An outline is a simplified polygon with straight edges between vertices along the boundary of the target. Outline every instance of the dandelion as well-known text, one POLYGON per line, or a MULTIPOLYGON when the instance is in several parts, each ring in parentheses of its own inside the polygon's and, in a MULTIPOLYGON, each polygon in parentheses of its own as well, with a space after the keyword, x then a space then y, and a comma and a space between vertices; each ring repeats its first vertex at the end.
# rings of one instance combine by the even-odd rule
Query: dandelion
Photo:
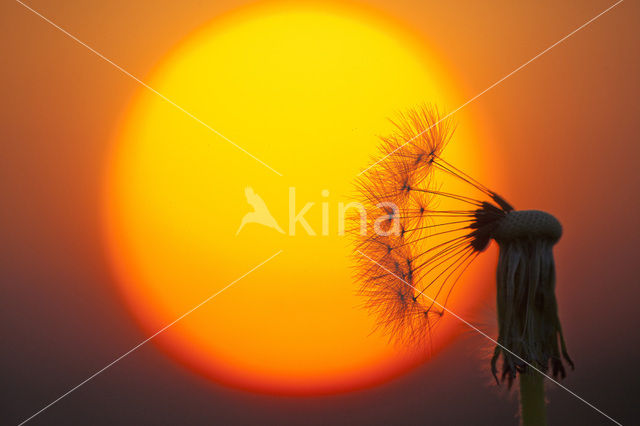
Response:
POLYGON ((554 377, 565 378, 565 363, 573 364, 567 352, 558 315, 555 294, 555 271, 552 247, 561 237, 562 227, 552 215, 539 211, 517 211, 503 198, 442 158, 442 153, 456 128, 449 118, 442 119, 437 109, 425 105, 410 111, 394 122, 395 132, 382 138, 380 150, 382 160, 366 171, 356 183, 359 198, 367 213, 365 229, 358 223, 352 230, 356 246, 357 278, 367 308, 377 316, 379 327, 403 345, 420 346, 427 344, 434 329, 447 310, 447 303, 457 282, 472 262, 495 240, 499 247, 497 278, 498 341, 491 361, 491 371, 497 382, 506 382, 509 388, 519 376, 523 424, 542 424, 545 418, 543 377, 537 371, 550 372, 554 377), (474 196, 451 193, 438 186, 436 173, 450 175, 465 183, 474 196))

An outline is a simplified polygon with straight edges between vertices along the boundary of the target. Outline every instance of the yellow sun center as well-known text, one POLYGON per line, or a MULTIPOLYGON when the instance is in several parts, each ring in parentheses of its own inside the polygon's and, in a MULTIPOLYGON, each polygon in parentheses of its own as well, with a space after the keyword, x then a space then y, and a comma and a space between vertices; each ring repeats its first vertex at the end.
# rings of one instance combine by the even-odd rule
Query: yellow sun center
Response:
MULTIPOLYGON (((389 379, 424 359, 428 354, 405 351, 390 344, 386 336, 374 332, 375 321, 362 307, 352 275, 349 241, 339 233, 339 203, 349 203, 355 176, 369 163, 377 148, 377 136, 390 132, 388 118, 425 100, 450 109, 458 105, 456 96, 436 57, 386 19, 361 10, 334 6, 278 4, 248 7, 215 21, 181 43, 157 68, 148 82, 156 90, 276 170, 282 177, 152 92, 141 89, 120 130, 109 163, 106 182, 105 222, 108 246, 122 294, 146 332, 153 334, 282 249, 281 253, 153 339, 174 358, 202 374, 229 385, 259 391, 293 394, 327 393, 358 388, 389 379), (283 231, 248 222, 236 237, 243 215, 252 210, 244 193, 247 186, 260 196, 283 231), (304 218, 316 235, 311 236, 299 221, 292 236, 290 226, 291 187, 295 192, 295 215, 312 202, 304 218)), ((449 154, 471 174, 483 178, 476 165, 480 153, 470 145, 469 130, 460 129, 449 154)), ((453 325, 445 320, 434 339, 435 349, 452 336, 453 325)), ((451 300, 452 309, 470 304, 474 293, 451 300)))

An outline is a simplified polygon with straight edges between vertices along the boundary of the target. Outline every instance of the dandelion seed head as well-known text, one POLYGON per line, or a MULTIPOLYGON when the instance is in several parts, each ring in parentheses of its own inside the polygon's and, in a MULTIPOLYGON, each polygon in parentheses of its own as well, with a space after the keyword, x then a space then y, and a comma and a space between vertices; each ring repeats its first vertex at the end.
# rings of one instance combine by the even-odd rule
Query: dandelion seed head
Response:
POLYGON ((359 199, 367 212, 366 233, 356 232, 352 233, 359 254, 355 256, 360 293, 365 299, 365 305, 377 318, 377 325, 399 344, 421 347, 428 343, 432 332, 445 313, 448 300, 457 282, 473 260, 495 240, 500 249, 497 279, 499 337, 490 366, 496 379, 511 384, 517 375, 527 371, 529 363, 546 372, 550 367, 554 376, 565 377, 564 361, 574 366, 567 353, 559 322, 554 291, 555 273, 551 248, 560 237, 562 230, 559 222, 549 214, 536 211, 517 211, 503 198, 443 159, 441 155, 456 127, 449 118, 442 119, 437 108, 423 105, 401 115, 393 121, 394 132, 381 138, 380 154, 383 158, 368 169, 356 183, 359 199), (447 193, 437 179, 438 172, 462 180, 477 196, 447 193), (497 362, 501 357, 502 363, 499 376, 497 362))
POLYGON ((354 233, 357 248, 376 263, 371 262, 367 259, 358 259, 358 271, 357 278, 360 283, 360 294, 366 298, 366 307, 378 317, 378 325, 396 341, 410 345, 420 345, 427 340, 431 330, 442 316, 442 312, 436 312, 432 301, 428 300, 418 289, 421 279, 420 264, 414 251, 418 242, 423 238, 427 224, 432 221, 429 214, 434 205, 434 195, 423 191, 430 183, 434 160, 442 151, 451 137, 454 126, 449 119, 442 120, 437 109, 424 105, 399 116, 393 123, 395 128, 392 134, 381 138, 380 154, 386 158, 367 171, 356 184, 359 199, 367 211, 367 234, 354 233))

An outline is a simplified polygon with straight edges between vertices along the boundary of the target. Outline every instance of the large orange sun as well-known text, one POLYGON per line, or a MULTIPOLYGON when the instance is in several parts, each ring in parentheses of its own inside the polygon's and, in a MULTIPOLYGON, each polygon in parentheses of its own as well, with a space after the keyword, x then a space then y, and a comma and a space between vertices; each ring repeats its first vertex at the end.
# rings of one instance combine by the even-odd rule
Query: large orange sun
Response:
MULTIPOLYGON (((354 178, 376 152, 377 137, 391 130, 387 118, 427 100, 450 110, 461 102, 437 58, 420 40, 386 18, 359 8, 322 4, 271 3, 243 8, 214 21, 178 45, 146 80, 150 86, 281 173, 275 173, 154 93, 141 88, 118 133, 108 164, 104 208, 108 250, 123 298, 147 334, 152 335, 277 252, 283 252, 156 336, 153 341, 175 360, 218 382, 253 391, 295 395, 333 393, 365 387, 388 380, 425 360, 430 354, 397 348, 375 329, 375 320, 362 308, 352 276, 349 241, 338 232, 338 204, 349 202, 354 178), (244 195, 247 185, 260 195, 285 232, 250 223, 236 236, 242 216, 251 210, 244 195), (298 223, 295 236, 289 235, 289 197, 292 186, 296 192, 296 213, 308 202, 315 202, 304 217, 317 235, 312 236, 298 223), (328 221, 325 233, 322 227, 323 212, 328 221)), ((448 148, 448 157, 464 170, 481 179, 487 175, 480 168, 482 152, 470 142, 478 139, 465 122, 448 148)), ((450 308, 466 312, 480 295, 477 272, 490 273, 479 263, 457 287, 450 308)), ((447 343, 456 332, 456 319, 446 317, 433 336, 432 353, 447 343)))

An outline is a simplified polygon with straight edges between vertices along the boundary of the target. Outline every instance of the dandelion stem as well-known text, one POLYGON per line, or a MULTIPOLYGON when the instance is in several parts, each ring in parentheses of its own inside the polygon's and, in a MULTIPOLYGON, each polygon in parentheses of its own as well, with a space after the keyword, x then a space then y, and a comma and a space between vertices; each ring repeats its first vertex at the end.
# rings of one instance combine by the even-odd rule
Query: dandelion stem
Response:
POLYGON ((521 421, 522 426, 544 426, 547 424, 546 419, 546 413, 544 389, 544 377, 539 373, 531 370, 520 374, 520 399, 521 421))

